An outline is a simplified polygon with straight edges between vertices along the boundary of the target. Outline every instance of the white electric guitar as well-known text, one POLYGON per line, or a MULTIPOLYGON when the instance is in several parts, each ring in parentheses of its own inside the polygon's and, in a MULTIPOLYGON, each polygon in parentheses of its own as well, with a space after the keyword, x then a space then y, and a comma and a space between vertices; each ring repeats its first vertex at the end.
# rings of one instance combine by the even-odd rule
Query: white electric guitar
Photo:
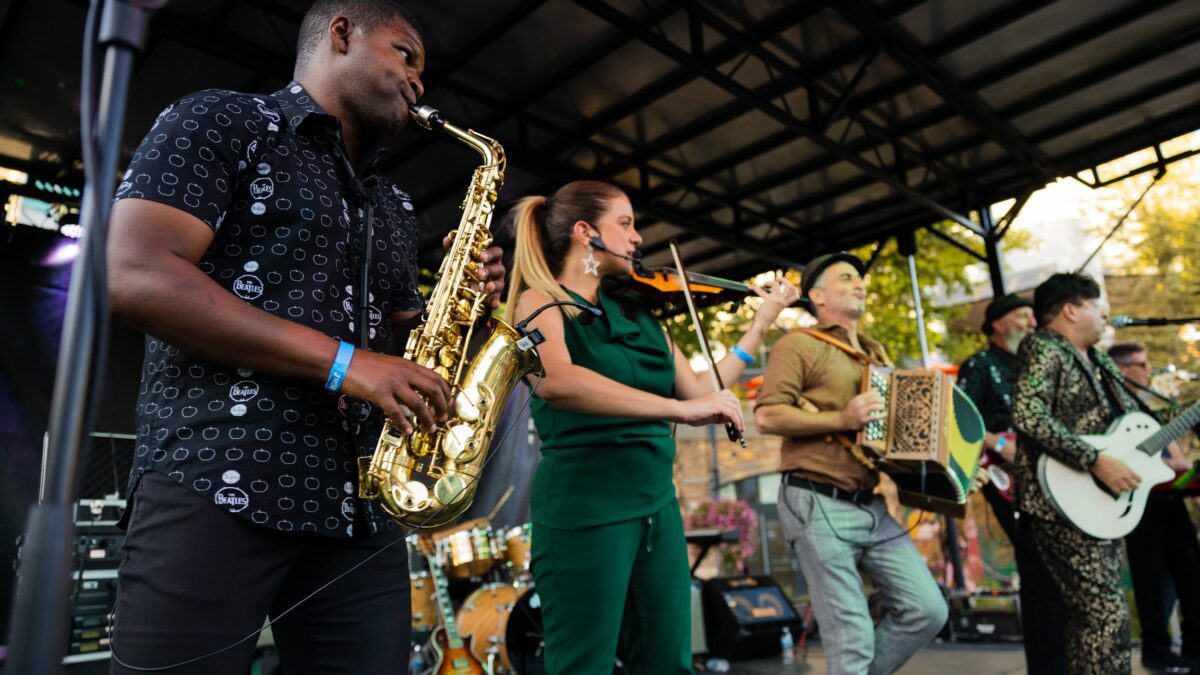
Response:
POLYGON ((1175 472, 1162 461, 1161 454, 1168 444, 1180 437, 1200 420, 1200 404, 1194 404, 1164 427, 1149 415, 1139 412, 1126 414, 1115 420, 1105 434, 1080 437, 1106 456, 1119 458, 1141 477, 1141 484, 1134 491, 1114 493, 1089 471, 1081 471, 1070 467, 1046 455, 1040 457, 1038 465, 1038 481, 1055 509, 1081 531, 1099 539, 1114 539, 1126 535, 1136 527, 1143 514, 1148 494, 1155 485, 1175 479, 1175 472))

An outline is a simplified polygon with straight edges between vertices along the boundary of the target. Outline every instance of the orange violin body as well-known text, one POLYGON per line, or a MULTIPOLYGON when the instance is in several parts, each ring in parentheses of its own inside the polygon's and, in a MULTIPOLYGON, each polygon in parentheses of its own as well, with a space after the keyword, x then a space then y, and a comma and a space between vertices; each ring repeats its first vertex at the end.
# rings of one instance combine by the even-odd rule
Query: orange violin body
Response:
MULTIPOLYGON (((637 266, 629 278, 629 287, 640 295, 653 307, 669 315, 686 311, 682 285, 679 274, 675 271, 665 268, 651 270, 637 266)), ((727 302, 737 302, 753 294, 749 287, 743 283, 695 273, 687 273, 688 288, 697 307, 707 307, 727 302)))

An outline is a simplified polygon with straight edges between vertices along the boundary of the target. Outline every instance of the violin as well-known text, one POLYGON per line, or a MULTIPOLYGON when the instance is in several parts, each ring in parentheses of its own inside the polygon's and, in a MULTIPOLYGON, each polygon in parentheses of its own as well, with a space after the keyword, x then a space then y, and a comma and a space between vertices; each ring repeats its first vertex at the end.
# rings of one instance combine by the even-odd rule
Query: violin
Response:
MULTIPOLYGON (((645 268, 639 263, 635 264, 633 273, 629 275, 627 286, 638 294, 663 317, 679 314, 687 311, 683 285, 678 272, 672 268, 645 268)), ((737 302, 755 295, 748 284, 693 272, 685 272, 688 281, 687 287, 697 308, 704 308, 727 302, 737 302)))

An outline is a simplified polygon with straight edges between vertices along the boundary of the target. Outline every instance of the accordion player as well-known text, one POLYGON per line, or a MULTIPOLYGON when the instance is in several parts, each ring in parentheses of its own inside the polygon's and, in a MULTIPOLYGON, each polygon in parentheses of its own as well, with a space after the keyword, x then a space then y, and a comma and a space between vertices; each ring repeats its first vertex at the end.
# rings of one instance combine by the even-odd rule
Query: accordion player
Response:
POLYGON ((863 392, 873 389, 884 399, 886 409, 883 417, 866 425, 858 434, 857 443, 875 456, 881 468, 897 485, 901 504, 956 517, 964 516, 967 496, 981 459, 985 429, 981 415, 969 397, 944 372, 922 369, 902 370, 868 364, 863 380, 863 392))

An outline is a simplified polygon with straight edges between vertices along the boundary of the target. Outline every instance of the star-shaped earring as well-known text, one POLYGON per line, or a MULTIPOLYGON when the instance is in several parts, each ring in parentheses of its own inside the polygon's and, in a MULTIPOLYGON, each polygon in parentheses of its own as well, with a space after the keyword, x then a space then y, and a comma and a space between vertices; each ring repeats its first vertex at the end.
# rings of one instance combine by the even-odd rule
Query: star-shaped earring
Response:
POLYGON ((594 248, 590 245, 588 246, 589 254, 583 261, 585 269, 585 273, 594 276, 598 276, 598 272, 599 260, 594 255, 594 248))

